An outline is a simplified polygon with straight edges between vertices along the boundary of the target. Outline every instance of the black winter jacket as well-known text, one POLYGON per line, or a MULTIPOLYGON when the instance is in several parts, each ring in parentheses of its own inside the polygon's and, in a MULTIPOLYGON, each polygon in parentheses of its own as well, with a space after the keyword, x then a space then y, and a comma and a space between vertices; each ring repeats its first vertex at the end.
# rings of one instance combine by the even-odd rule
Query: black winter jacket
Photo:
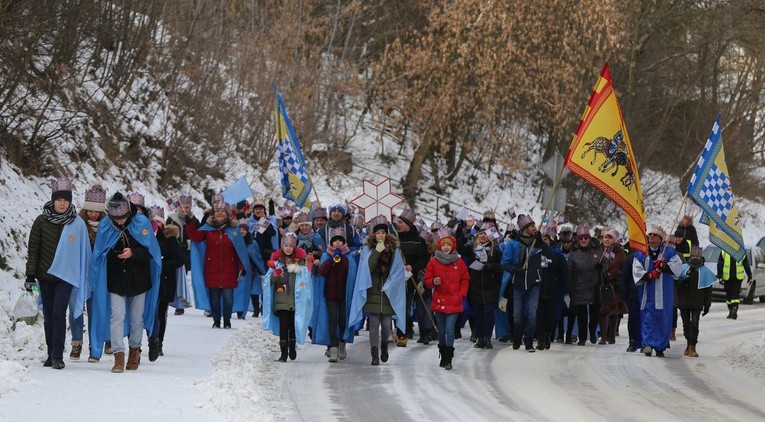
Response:
POLYGON ((151 256, 148 250, 132 237, 127 229, 132 220, 128 220, 125 226, 119 228, 124 230, 116 243, 108 253, 107 260, 107 291, 126 297, 134 297, 151 289, 151 277, 150 264, 151 256), (121 259, 117 257, 127 247, 131 248, 133 256, 127 259, 121 259))

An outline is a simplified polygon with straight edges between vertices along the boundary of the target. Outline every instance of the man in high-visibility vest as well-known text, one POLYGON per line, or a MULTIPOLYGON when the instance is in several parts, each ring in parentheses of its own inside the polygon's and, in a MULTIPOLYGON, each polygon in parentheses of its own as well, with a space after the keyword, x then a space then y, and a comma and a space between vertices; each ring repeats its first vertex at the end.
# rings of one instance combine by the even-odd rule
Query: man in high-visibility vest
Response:
POLYGON ((747 275, 749 284, 751 284, 752 274, 746 255, 742 262, 736 262, 730 255, 721 250, 717 265, 717 277, 725 287, 726 297, 726 301, 729 311, 727 318, 732 319, 737 319, 737 313, 740 301, 741 284, 744 278, 744 272, 747 275))

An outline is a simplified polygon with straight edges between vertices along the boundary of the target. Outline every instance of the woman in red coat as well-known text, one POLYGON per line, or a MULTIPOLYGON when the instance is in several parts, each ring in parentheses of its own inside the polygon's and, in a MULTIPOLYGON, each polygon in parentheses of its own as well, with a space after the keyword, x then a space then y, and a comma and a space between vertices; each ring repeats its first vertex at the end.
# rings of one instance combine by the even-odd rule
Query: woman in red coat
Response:
POLYGON ((452 369, 452 360, 454 353, 454 341, 455 325, 458 316, 463 310, 462 303, 467 294, 470 277, 466 264, 459 257, 455 250, 456 240, 450 233, 440 238, 437 242, 434 257, 428 262, 425 272, 424 283, 426 287, 434 289, 432 299, 431 309, 435 314, 438 328, 439 344, 439 350, 441 358, 440 366, 448 370, 452 369))

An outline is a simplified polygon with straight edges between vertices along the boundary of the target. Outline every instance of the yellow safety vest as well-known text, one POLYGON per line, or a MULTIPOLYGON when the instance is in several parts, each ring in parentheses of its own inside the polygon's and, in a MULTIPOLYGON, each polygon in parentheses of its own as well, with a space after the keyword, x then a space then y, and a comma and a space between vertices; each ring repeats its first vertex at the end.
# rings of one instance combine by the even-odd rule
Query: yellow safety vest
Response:
MULTIPOLYGON (((730 279, 730 269, 732 260, 730 255, 724 252, 721 252, 723 256, 723 271, 722 278, 725 282, 730 279)), ((743 280, 745 273, 744 267, 742 264, 743 260, 742 262, 736 262, 736 280, 743 280)))
POLYGON ((685 259, 686 261, 690 258, 691 254, 692 246, 691 240, 685 240, 688 246, 688 251, 683 253, 682 255, 685 259))

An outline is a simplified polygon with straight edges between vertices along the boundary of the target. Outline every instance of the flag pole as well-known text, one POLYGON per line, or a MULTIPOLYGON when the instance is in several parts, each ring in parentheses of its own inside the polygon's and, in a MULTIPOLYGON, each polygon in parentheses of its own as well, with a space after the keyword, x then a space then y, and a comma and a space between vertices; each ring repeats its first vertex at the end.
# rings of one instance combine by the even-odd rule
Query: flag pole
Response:
MULTIPOLYGON (((685 194, 679 208, 671 228, 671 233, 673 233, 676 229, 677 224, 686 202, 688 197, 688 191, 686 190, 685 194)), ((663 260, 664 255, 666 248, 669 243, 670 234, 666 234, 664 241, 664 246, 662 249, 661 255, 659 256, 658 260, 663 260)))
MULTIPOLYGON (((541 223, 544 223, 550 208, 553 202, 558 188, 562 179, 563 170, 565 166, 565 162, 561 167, 555 179, 553 184, 553 188, 550 196, 548 199, 547 204, 545 204, 544 212, 543 214, 541 223)), ((523 267, 523 270, 527 270, 529 261, 531 254, 536 244, 536 238, 534 238, 527 254, 523 267)))

